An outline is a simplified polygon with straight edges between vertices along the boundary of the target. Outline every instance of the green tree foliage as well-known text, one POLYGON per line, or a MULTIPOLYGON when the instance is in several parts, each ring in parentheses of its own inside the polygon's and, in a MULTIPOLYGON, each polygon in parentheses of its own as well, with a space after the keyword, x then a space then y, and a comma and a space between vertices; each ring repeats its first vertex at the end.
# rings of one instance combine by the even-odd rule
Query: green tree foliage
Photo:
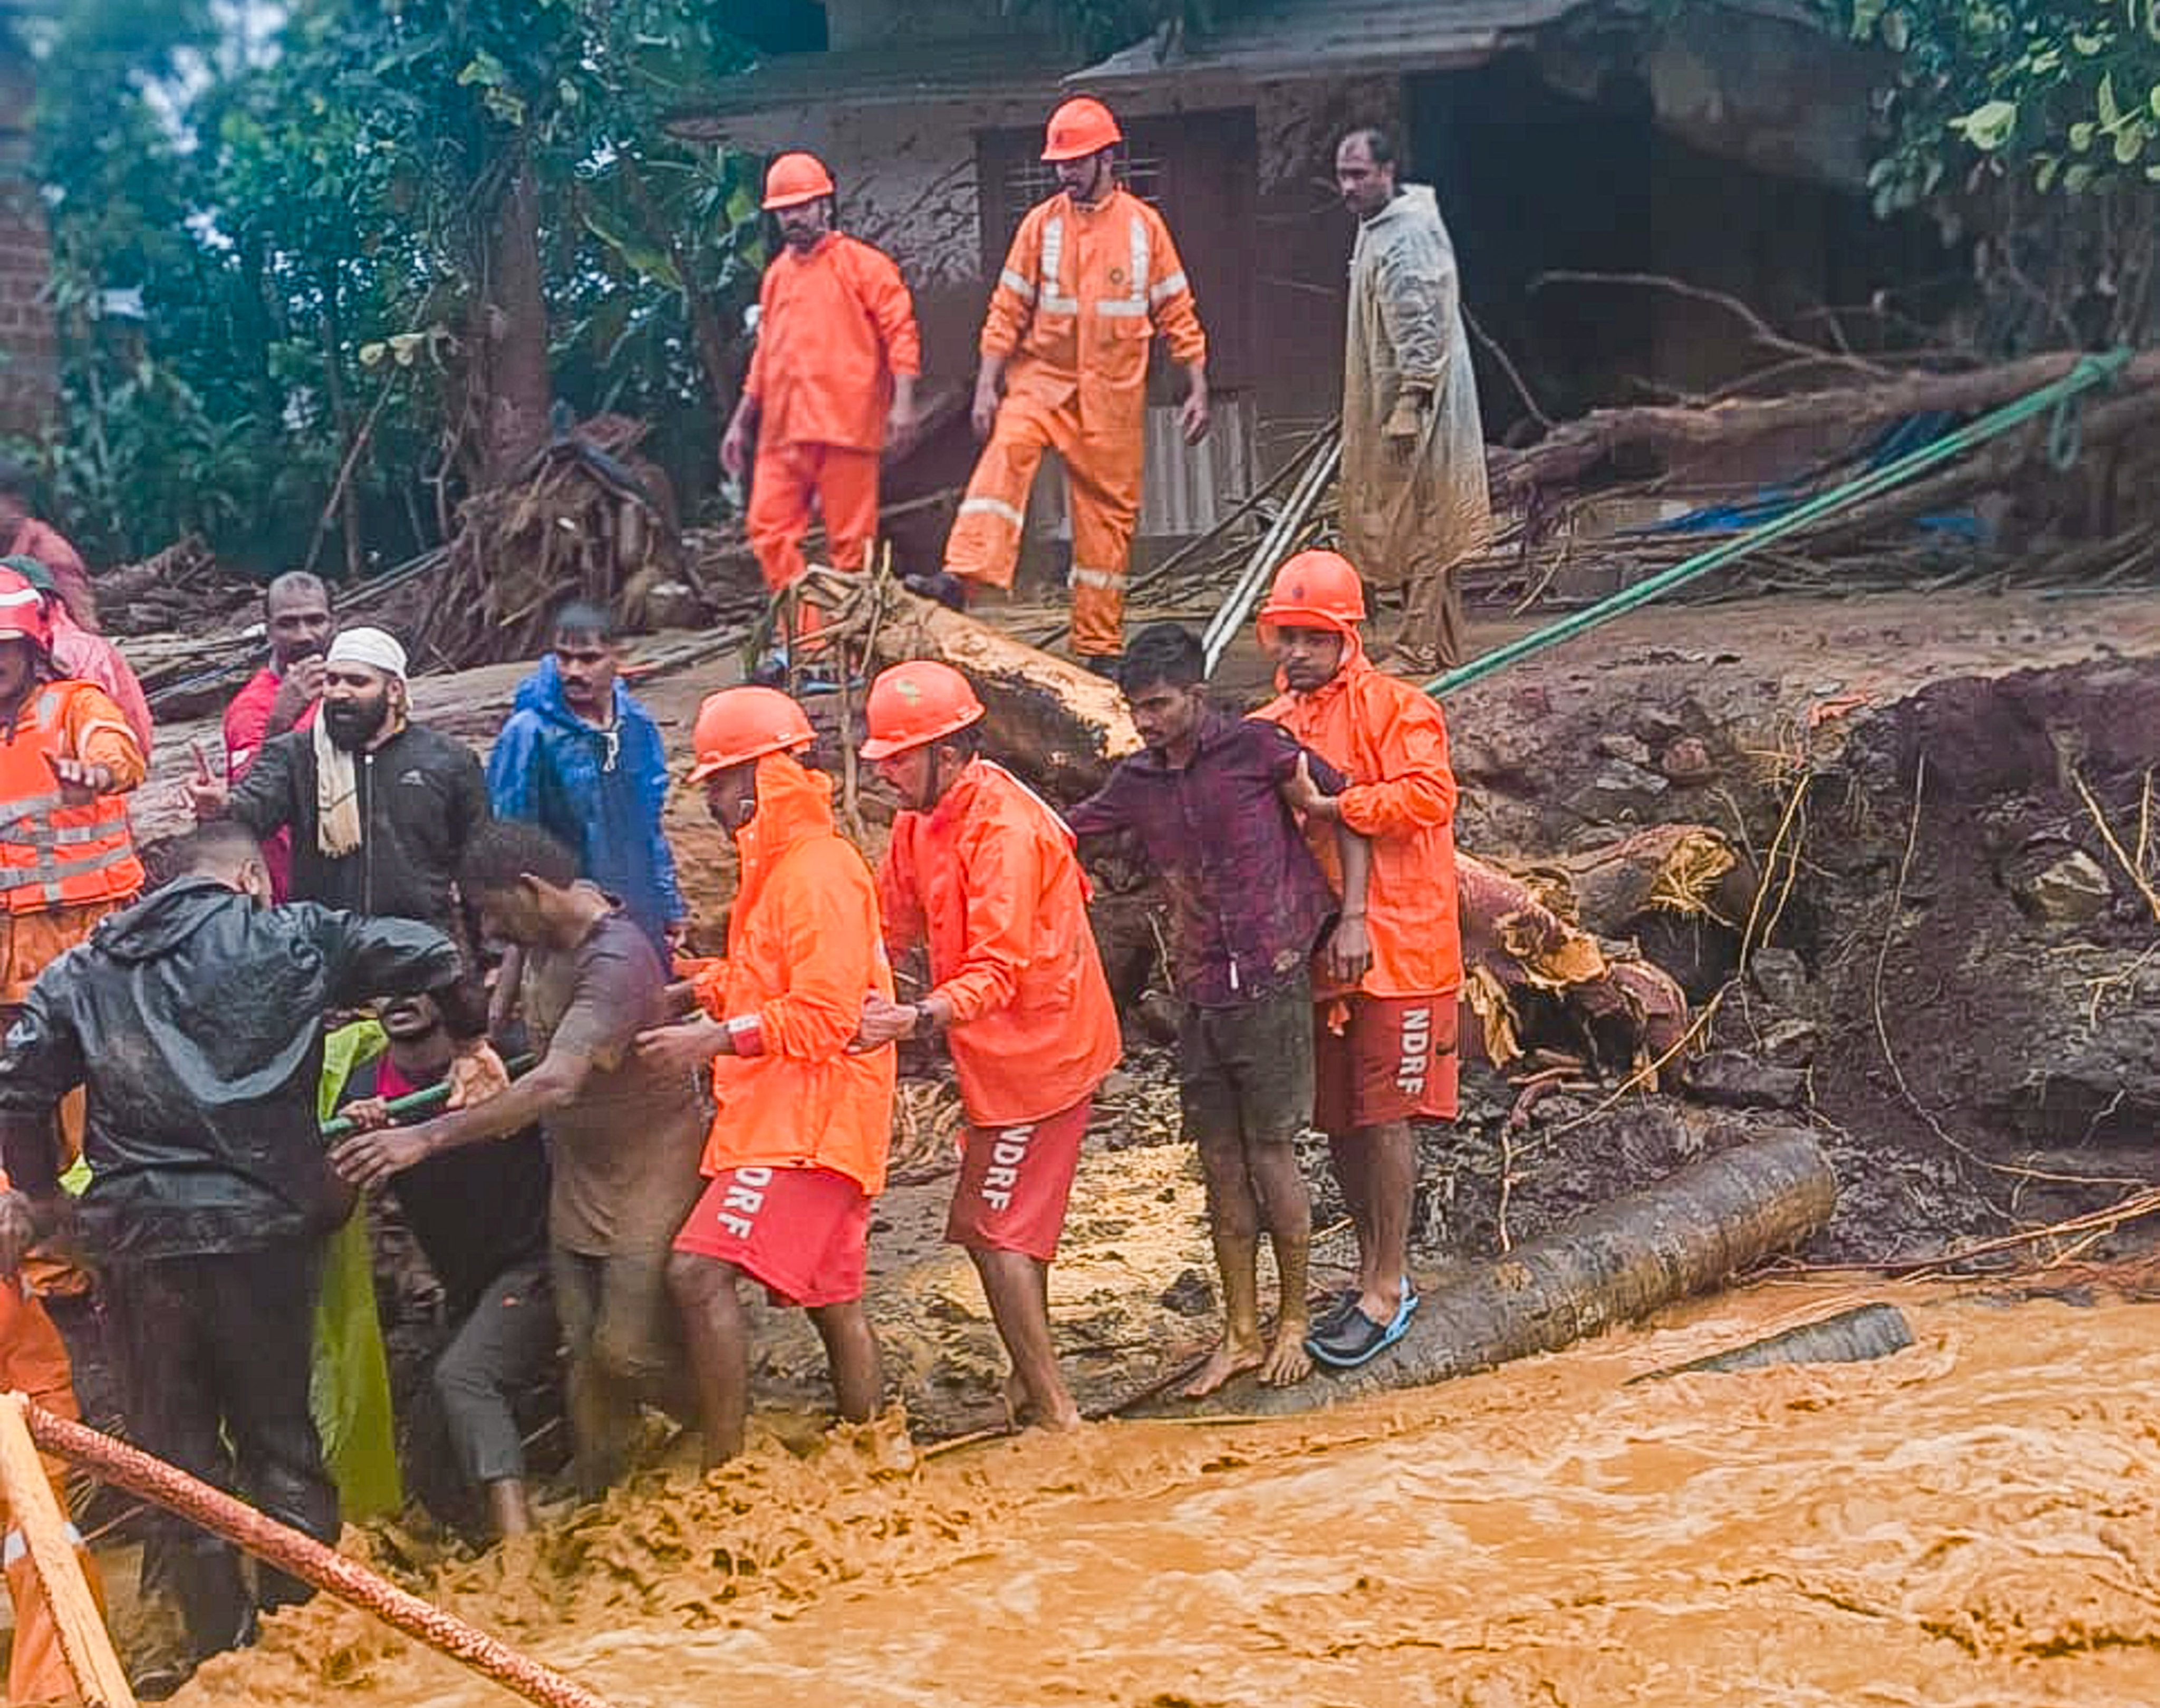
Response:
POLYGON ((2036 192, 2074 196, 2126 185, 2142 190, 2160 182, 2160 0, 1835 0, 1840 24, 1854 39, 1877 41, 1898 57, 1897 80, 1881 97, 1892 143, 1875 165, 1871 183, 1881 213, 1919 205, 1963 169, 2025 175, 2036 192))
POLYGON ((764 256, 751 186, 759 162, 670 138, 662 121, 693 88, 742 57, 698 0, 294 0, 267 39, 236 43, 200 0, 77 0, 41 43, 39 169, 52 205, 66 397, 54 465, 69 517, 100 556, 135 556, 195 527, 226 552, 267 568, 357 554, 393 555, 434 538, 463 485, 474 477, 502 349, 528 340, 540 388, 583 414, 617 408, 653 423, 652 445, 683 475, 704 476, 738 357, 733 347, 764 256), (506 274, 522 251, 537 270, 524 294, 506 274), (111 310, 139 292, 141 314, 111 310))

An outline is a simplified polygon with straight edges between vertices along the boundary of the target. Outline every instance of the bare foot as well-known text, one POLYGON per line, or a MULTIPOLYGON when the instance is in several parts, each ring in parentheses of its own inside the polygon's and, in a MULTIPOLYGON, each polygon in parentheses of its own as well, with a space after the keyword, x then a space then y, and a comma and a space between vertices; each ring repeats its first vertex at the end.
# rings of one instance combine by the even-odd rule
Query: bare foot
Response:
POLYGON ((1280 1322, 1259 1376, 1262 1384, 1273 1387, 1293 1385, 1311 1375, 1314 1363, 1304 1347, 1310 1326, 1305 1319, 1285 1319, 1280 1322))
POLYGON ((1053 1404, 1046 1409, 1033 1399, 1018 1372, 1010 1372, 1005 1380, 1002 1393, 1007 1415, 1007 1429, 1015 1434, 1030 1427, 1057 1433, 1079 1428, 1086 1420, 1071 1395, 1061 1388, 1053 1404))
POLYGON ((1006 1426, 1009 1432, 1016 1434, 1024 1427, 1036 1420, 1025 1384, 1017 1371, 1009 1371, 1003 1382, 1001 1392, 1006 1415, 1006 1426))
POLYGON ((1182 1398, 1196 1399, 1207 1396, 1221 1388, 1235 1375, 1259 1368, 1266 1358, 1265 1349, 1258 1341, 1243 1342, 1227 1337, 1217 1347, 1198 1373, 1181 1391, 1182 1398))

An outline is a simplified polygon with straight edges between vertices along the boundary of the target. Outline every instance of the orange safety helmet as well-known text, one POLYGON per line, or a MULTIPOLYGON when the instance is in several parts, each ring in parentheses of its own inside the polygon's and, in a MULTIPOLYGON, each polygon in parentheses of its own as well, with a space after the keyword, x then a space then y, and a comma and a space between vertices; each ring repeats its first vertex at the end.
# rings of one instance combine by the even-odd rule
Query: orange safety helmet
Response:
POLYGON ((951 667, 932 661, 912 661, 890 667, 875 678, 868 694, 865 718, 868 736, 859 750, 863 758, 875 761, 945 738, 982 719, 985 709, 966 677, 951 667))
POLYGON ((827 167, 813 153, 797 151, 781 153, 772 161, 766 174, 762 209, 775 211, 834 195, 834 186, 827 167))
POLYGON ((1103 102, 1091 96, 1076 96, 1062 103, 1048 118, 1041 159, 1050 163, 1083 158, 1123 141, 1123 134, 1113 114, 1103 102))
POLYGON ((49 652, 51 645, 51 623, 44 594, 30 580, 12 568, 0 568, 0 638, 13 636, 29 640, 40 652, 49 652))
POLYGON ((693 734, 697 761, 687 780, 697 784, 723 770, 769 754, 797 751, 813 744, 816 735, 802 708, 786 694, 765 687, 747 686, 723 690, 707 697, 701 704, 693 734))
POLYGON ((1337 552, 1313 548, 1294 555, 1278 569, 1267 600, 1257 616, 1263 641, 1274 626, 1318 627, 1352 635, 1368 615, 1360 579, 1350 561, 1337 552))

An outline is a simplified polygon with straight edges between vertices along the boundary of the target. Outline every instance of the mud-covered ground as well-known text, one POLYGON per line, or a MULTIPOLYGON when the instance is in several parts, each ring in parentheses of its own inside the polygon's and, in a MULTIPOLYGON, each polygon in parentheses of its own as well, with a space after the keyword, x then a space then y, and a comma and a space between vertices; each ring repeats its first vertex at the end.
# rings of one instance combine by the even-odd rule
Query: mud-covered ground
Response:
MULTIPOLYGON (((1530 1105, 1489 1069, 1466 1071, 1462 1119, 1425 1132, 1414 1260, 1426 1284, 1758 1130, 1800 1122, 1817 1131, 1841 1179, 1838 1215, 1799 1259, 1865 1265, 1918 1259, 2115 1201, 2151 1179, 2160 1058, 2160 917, 2145 890, 2160 872, 2145 780, 2160 739, 2160 600, 1962 596, 1749 601, 1644 611, 1451 699, 1464 847, 1505 865, 1531 866, 1659 823, 1703 823, 1733 840, 1752 880, 1729 918, 1670 924, 1642 945, 1685 980, 1706 1020, 1694 1039, 1688 1095, 1565 1079, 1530 1105)), ((1166 1056, 1134 1026, 1127 1060, 1099 1099, 1051 1291, 1059 1342, 1084 1406, 1100 1413, 1164 1384, 1207 1347, 1216 1309, 1200 1182, 1177 1124, 1166 1056)), ((894 1179, 874 1224, 870 1303, 898 1397, 920 1441, 996 1427, 1001 1356, 970 1269, 940 1238, 951 1176, 952 1098, 931 1071, 909 1089, 894 1179)), ((759 1426, 807 1450, 821 1427, 826 1394, 816 1340, 797 1317, 758 1307, 759 1426)), ((712 947, 732 880, 724 840, 688 797, 671 807, 669 828, 712 947)), ((421 713, 484 745, 522 670, 506 667, 419 683, 421 713)), ((656 678, 639 688, 673 741, 683 742, 698 698, 733 676, 730 664, 656 678)), ((1319 1286, 1351 1254, 1321 1149, 1313 1148, 1319 1286)), ((186 730, 161 736, 159 777, 140 803, 148 824, 173 816, 186 730)), ((1266 691, 1263 662, 1241 650, 1222 679, 1226 698, 1250 703, 1266 691)), ((678 1461, 683 1448, 656 1428, 654 1462, 678 1461)), ((1473 624, 1481 647, 1526 625, 1473 624)), ((873 846, 882 818, 873 794, 864 813, 873 846)), ((417 1358, 427 1335, 412 1323, 401 1342, 417 1358)))
MULTIPOLYGON (((1516 1090, 1482 1068, 1467 1069, 1462 1119, 1425 1133, 1415 1259, 1428 1276, 1493 1254, 1505 1233, 1520 1240, 1773 1122, 1813 1124, 1841 1175, 1839 1216, 1804 1255, 1813 1261, 1896 1261, 2111 1200, 2144 1176, 2160 1071, 2160 962, 2152 912, 2100 833, 2080 785, 2135 863, 2142 776, 2160 729, 2160 599, 1964 595, 1761 600, 1646 610, 1462 693, 1447 703, 1462 795, 1460 843, 1486 859, 1525 868, 1667 821, 1707 823, 1745 852, 1732 919, 1676 922, 1643 944, 1715 1010, 1695 1041, 1712 1102, 1572 1081, 1518 1112, 1516 1090), (2100 894, 2050 918, 2032 901, 2035 875, 2076 852, 2100 874, 2100 894), (1731 978, 1743 935, 1758 953, 1750 976, 1731 978)), ((1206 1346, 1214 1304, 1199 1180, 1177 1129, 1166 1056, 1132 1025, 1128 1058, 1100 1099, 1052 1291, 1061 1338, 1084 1404, 1101 1410, 1171 1374, 1206 1346)), ((874 1231, 872 1302, 900 1394, 926 1434, 959 1433, 997 1423, 998 1347, 970 1271, 940 1238, 950 1178, 951 1093, 917 1082, 906 1101, 895 1176, 874 1231)), ((670 806, 669 827, 708 947, 717 947, 733 871, 725 841, 687 791, 670 806)), ((484 745, 506 712, 522 666, 420 682, 420 714, 484 745)), ((786 1313, 769 1313, 759 1343, 761 1399, 815 1413, 824 1391, 814 1339, 786 1313)), ((698 698, 735 677, 726 658, 639 684, 672 742, 684 743, 698 698)), ((170 818, 191 731, 161 733, 158 775, 140 802, 151 827, 170 818)), ((1218 682, 1226 699, 1249 704, 1269 692, 1266 663, 1249 645, 1232 652, 1218 682)), ((1341 1220, 1321 1154, 1309 1158, 1323 1229, 1341 1220)), ((890 812, 865 787, 864 839, 874 853, 890 812)), ((1349 1251, 1339 1228, 1319 1242, 1320 1281, 1349 1251)), ((1529 626, 1488 619, 1472 625, 1479 648, 1529 626)))

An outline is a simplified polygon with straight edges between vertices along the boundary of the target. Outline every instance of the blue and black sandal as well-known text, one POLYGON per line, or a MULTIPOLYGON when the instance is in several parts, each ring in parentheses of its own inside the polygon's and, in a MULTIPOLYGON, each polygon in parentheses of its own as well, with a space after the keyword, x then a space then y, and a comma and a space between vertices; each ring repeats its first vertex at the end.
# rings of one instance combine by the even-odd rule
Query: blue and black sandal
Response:
POLYGON ((1402 1338, 1420 1303, 1415 1293, 1406 1290, 1394 1317, 1386 1325, 1376 1322, 1354 1305, 1331 1320, 1324 1328, 1314 1332, 1306 1341, 1306 1349, 1316 1360, 1337 1370, 1359 1368, 1402 1338))

